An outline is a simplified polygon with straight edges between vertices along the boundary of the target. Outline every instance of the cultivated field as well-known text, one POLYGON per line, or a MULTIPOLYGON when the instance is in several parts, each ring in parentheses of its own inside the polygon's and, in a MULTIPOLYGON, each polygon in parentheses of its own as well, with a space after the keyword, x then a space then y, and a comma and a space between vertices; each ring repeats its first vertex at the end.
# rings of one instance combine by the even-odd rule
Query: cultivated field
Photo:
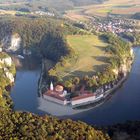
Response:
POLYGON ((1 10, 0 8, 0 15, 15 15, 16 13, 16 11, 12 10, 1 10))
POLYGON ((66 37, 69 45, 74 49, 78 56, 78 58, 76 62, 72 62, 60 72, 60 76, 65 79, 66 79, 73 76, 77 76, 82 77, 86 75, 91 75, 96 72, 102 71, 107 65, 108 56, 105 52, 105 46, 108 44, 106 44, 100 40, 97 36, 93 35, 82 35, 84 36, 78 35, 70 35, 66 37))
POLYGON ((110 13, 112 14, 129 15, 133 14, 137 12, 140 12, 140 0, 108 0, 101 4, 90 5, 90 6, 77 7, 73 10, 67 11, 65 16, 71 18, 69 19, 78 20, 82 20, 91 16, 101 16, 105 17, 106 16, 110 13))

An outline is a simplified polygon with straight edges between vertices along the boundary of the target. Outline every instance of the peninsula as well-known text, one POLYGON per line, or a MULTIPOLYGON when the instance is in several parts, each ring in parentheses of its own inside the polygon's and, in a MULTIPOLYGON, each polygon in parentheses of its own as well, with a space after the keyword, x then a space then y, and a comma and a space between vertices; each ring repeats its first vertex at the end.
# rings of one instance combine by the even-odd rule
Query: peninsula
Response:
POLYGON ((68 105, 73 108, 90 104, 97 103, 103 100, 123 83, 131 69, 131 65, 133 61, 133 52, 132 48, 130 48, 129 44, 125 42, 120 38, 112 34, 90 35, 71 35, 66 36, 66 47, 71 49, 72 51, 71 53, 64 57, 48 70, 45 70, 45 60, 43 64, 44 65, 42 81, 42 88, 41 93, 45 99, 61 105, 68 105))

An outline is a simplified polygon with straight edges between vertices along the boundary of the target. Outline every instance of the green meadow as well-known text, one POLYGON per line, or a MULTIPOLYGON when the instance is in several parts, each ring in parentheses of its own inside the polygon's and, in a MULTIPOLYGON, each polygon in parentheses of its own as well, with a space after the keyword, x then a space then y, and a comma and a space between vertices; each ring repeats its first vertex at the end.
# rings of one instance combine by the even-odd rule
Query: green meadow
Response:
POLYGON ((108 64, 108 55, 105 51, 105 48, 107 44, 98 38, 98 36, 92 35, 70 35, 68 36, 67 37, 67 41, 70 47, 73 48, 76 53, 77 57, 76 61, 72 61, 66 65, 63 69, 62 68, 60 73, 59 71, 59 76, 64 79, 69 79, 69 78, 77 76, 78 77, 82 77, 86 75, 92 75, 96 72, 102 71, 108 64))

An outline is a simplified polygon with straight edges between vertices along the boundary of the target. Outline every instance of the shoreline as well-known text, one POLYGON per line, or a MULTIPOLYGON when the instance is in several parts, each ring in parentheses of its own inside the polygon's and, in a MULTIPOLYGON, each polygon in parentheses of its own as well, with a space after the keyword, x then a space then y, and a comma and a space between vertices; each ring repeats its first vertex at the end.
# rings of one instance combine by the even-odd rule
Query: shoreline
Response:
POLYGON ((41 96, 42 96, 42 86, 41 88, 43 79, 44 69, 44 61, 42 60, 41 64, 41 68, 40 77, 38 81, 38 95, 41 96))
POLYGON ((129 63, 128 69, 125 76, 120 79, 117 84, 112 87, 112 88, 108 90, 101 94, 103 94, 103 97, 100 98, 96 100, 88 102, 82 104, 78 104, 74 106, 72 106, 73 109, 80 108, 92 105, 92 104, 96 104, 95 105, 91 107, 95 107, 99 105, 104 103, 104 102, 107 98, 108 96, 109 98, 109 95, 113 94, 118 88, 122 86, 125 81, 127 80, 128 76, 131 71, 132 66, 134 61, 134 56, 132 56, 132 59, 129 63))
POLYGON ((127 75, 122 78, 117 84, 116 86, 115 84, 113 88, 108 90, 103 93, 103 97, 102 97, 97 100, 85 103, 86 104, 78 104, 74 106, 71 107, 74 109, 79 109, 82 108, 80 109, 87 107, 91 105, 93 105, 93 106, 91 107, 95 107, 99 105, 104 103, 107 98, 108 97, 110 97, 108 96, 112 94, 120 87, 121 87, 126 80, 129 74, 128 72, 127 75), (92 104, 96 104, 94 105, 92 104))
MULTIPOLYGON (((103 93, 102 92, 103 96, 99 98, 92 101, 83 103, 82 104, 70 105, 66 105, 69 106, 73 109, 87 108, 85 107, 92 105, 92 107, 95 107, 99 105, 104 103, 105 101, 109 96, 110 95, 120 87, 124 83, 128 76, 131 70, 134 59, 134 57, 130 63, 130 65, 127 72, 125 76, 120 79, 117 84, 112 87, 112 88, 108 90, 103 93), (94 104, 96 105, 93 105, 94 104)), ((39 79, 38 86, 39 86, 38 90, 39 96, 43 96, 42 89, 41 85, 42 87, 43 77, 42 79, 44 72, 44 63, 42 60, 42 67, 40 76, 41 76, 39 79)))
MULTIPOLYGON (((129 73, 130 73, 132 66, 132 65, 134 61, 134 54, 132 49, 130 51, 131 57, 132 58, 125 62, 119 71, 120 71, 124 74, 120 77, 117 77, 117 79, 111 82, 112 84, 113 85, 106 88, 102 87, 102 85, 101 85, 97 88, 100 89, 100 88, 102 89, 94 93, 92 97, 92 95, 87 95, 91 97, 84 97, 85 101, 79 101, 82 99, 74 99, 78 101, 75 101, 75 103, 73 98, 72 100, 72 98, 68 100, 64 97, 63 99, 59 99, 62 97, 54 97, 51 95, 44 94, 43 89, 45 88, 46 90, 46 84, 44 84, 44 81, 43 76, 45 72, 45 60, 42 60, 42 67, 38 84, 38 88, 39 96, 41 96, 45 99, 51 101, 55 103, 59 103, 64 106, 68 106, 72 108, 73 109, 80 107, 85 106, 92 104, 96 104, 95 105, 99 103, 104 102, 104 101, 109 95, 120 87, 127 78, 129 73), (125 69, 123 68, 126 67, 125 69)), ((107 86, 107 82, 105 85, 107 86)))

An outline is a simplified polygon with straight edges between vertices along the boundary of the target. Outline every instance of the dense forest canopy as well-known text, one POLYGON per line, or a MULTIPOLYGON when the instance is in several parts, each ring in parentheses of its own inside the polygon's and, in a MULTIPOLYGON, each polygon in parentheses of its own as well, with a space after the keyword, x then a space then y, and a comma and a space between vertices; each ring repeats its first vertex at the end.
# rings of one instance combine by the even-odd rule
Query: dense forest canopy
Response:
POLYGON ((108 140, 110 139, 108 135, 103 133, 102 131, 95 130, 94 128, 82 122, 75 122, 71 120, 60 120, 54 117, 48 116, 40 117, 36 115, 30 114, 32 113, 18 112, 1 112, 0 115, 0 139, 16 139, 14 140, 23 139, 25 140, 30 139, 34 139, 41 140, 45 139, 50 140, 75 140, 75 139, 80 140, 104 140, 104 139, 108 140))
MULTIPOLYGON (((12 18, 6 17, 8 18, 1 18, 0 23, 0 41, 1 41, 8 36, 12 36, 14 34, 18 34, 21 38, 21 46, 19 51, 22 51, 24 48, 29 49, 38 53, 40 52, 40 48, 38 48, 46 45, 42 43, 46 43, 45 40, 47 40, 46 35, 49 35, 48 32, 52 32, 53 34, 50 36, 56 35, 58 36, 54 39, 59 40, 60 40, 60 37, 65 34, 73 34, 82 32, 78 27, 74 27, 72 24, 60 19, 46 18, 34 18, 18 17, 12 18), (60 36, 59 39, 57 39, 58 37, 59 36, 60 36)), ((58 44, 60 48, 62 46, 58 44)), ((62 40, 58 42, 61 42, 62 44, 62 40)))

